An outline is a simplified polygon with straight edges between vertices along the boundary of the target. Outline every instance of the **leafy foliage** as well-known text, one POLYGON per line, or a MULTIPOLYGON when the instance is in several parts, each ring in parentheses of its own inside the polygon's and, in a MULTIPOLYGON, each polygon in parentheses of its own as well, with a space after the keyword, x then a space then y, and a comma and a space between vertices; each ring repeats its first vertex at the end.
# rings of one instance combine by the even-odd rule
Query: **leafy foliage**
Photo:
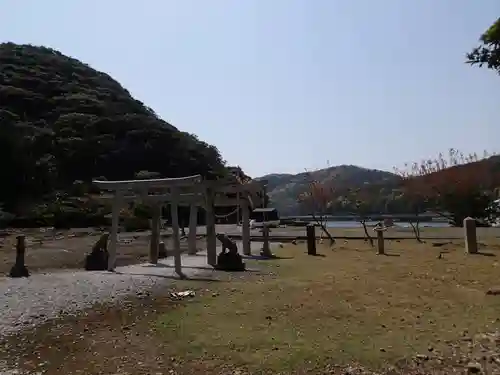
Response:
POLYGON ((481 35, 480 40, 481 44, 477 47, 467 54, 467 63, 481 67, 484 66, 495 71, 500 74, 500 18, 481 35))
POLYGON ((436 159, 415 163, 408 167, 406 173, 402 173, 403 179, 403 193, 408 197, 410 202, 420 211, 424 208, 431 209, 447 218, 456 225, 461 225, 462 221, 468 216, 480 219, 491 219, 497 216, 497 208, 491 203, 496 197, 496 189, 500 182, 498 156, 489 157, 486 152, 482 158, 476 154, 466 155, 452 148, 447 157, 440 154, 436 159))
POLYGON ((398 209, 402 209, 404 213, 415 215, 416 225, 412 225, 415 233, 416 239, 420 241, 418 222, 418 216, 426 211, 431 211, 446 218, 455 225, 459 225, 468 216, 487 221, 494 219, 499 215, 499 208, 492 203, 497 196, 500 179, 500 158, 496 156, 489 156, 486 152, 482 158, 476 154, 466 155, 452 148, 446 158, 441 154, 436 158, 405 166, 404 170, 396 170, 397 179, 386 183, 367 184, 360 186, 347 185, 334 178, 324 181, 313 180, 308 186, 308 190, 298 196, 298 200, 308 214, 322 218, 329 214, 347 213, 356 216, 364 227, 368 239, 365 223, 370 214, 381 212, 388 213, 397 213, 390 209, 395 206, 393 202, 397 202, 398 209), (386 202, 384 211, 374 211, 378 206, 381 194, 386 202), (390 194, 382 193, 390 190, 390 194))
POLYGON ((3 182, 0 188, 0 201, 7 211, 23 212, 23 206, 54 195, 57 191, 68 192, 76 179, 85 185, 89 183, 93 177, 102 176, 110 180, 134 178, 135 174, 145 171, 156 176, 173 177, 200 174, 207 178, 216 178, 227 173, 224 162, 217 148, 200 140, 194 135, 181 131, 158 117, 151 109, 132 97, 130 93, 108 75, 97 71, 85 64, 50 48, 6 43, 0 45, 0 153, 0 160, 2 164, 3 182))

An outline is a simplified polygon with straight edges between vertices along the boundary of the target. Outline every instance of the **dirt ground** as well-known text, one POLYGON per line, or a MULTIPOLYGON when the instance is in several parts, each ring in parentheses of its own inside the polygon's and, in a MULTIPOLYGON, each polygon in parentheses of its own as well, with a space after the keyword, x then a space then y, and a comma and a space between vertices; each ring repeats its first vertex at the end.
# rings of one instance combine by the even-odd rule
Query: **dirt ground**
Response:
MULTIPOLYGON (((61 231, 39 229, 7 232, 0 239, 0 274, 7 274, 15 261, 15 250, 16 236, 22 232, 26 237, 26 265, 31 272, 45 272, 68 269, 83 269, 85 256, 89 253, 103 232, 99 230, 87 229, 89 230, 61 231)), ((117 252, 117 266, 146 262, 149 260, 149 236, 148 232, 120 234, 117 252)), ((163 237, 167 250, 172 248, 170 237, 163 237)), ((198 249, 204 249, 205 242, 203 238, 199 238, 197 245, 198 249)), ((187 241, 184 237, 181 241, 181 251, 187 250, 187 241)))
MULTIPOLYGON (((15 261, 15 236, 22 233, 26 236, 26 264, 31 272, 44 272, 65 269, 82 269, 85 256, 99 238, 103 231, 93 228, 62 231, 44 228, 37 229, 4 231, 0 235, 0 274, 7 274, 15 261)), ((146 262, 149 258, 149 231, 132 233, 120 233, 119 240, 117 265, 121 266, 136 263, 146 262)), ((452 238, 460 240, 463 236, 463 228, 429 228, 422 228, 422 238, 437 240, 452 238)), ((293 238, 297 236, 305 236, 305 228, 287 227, 285 228, 272 228, 271 233, 271 238, 276 241, 280 241, 280 237, 287 238, 293 238)), ((341 241, 345 238, 360 238, 365 237, 362 228, 331 228, 330 233, 341 241)), ((478 228, 478 239, 488 241, 500 237, 500 228, 478 228)), ((386 238, 414 238, 410 228, 392 228, 385 233, 386 238)), ((226 233, 231 236, 241 236, 241 228, 234 225, 217 225, 217 231, 226 233)), ((199 227, 196 232, 200 234, 197 247, 202 250, 206 248, 204 239, 205 227, 199 227)), ((165 236, 170 232, 164 231, 163 240, 168 248, 172 248, 170 238, 165 236)), ((252 230, 251 234, 257 239, 263 234, 258 230, 252 230)), ((187 250, 187 242, 185 238, 181 242, 182 251, 187 250)), ((316 234, 320 237, 321 233, 318 227, 316 234)))
POLYGON ((319 256, 307 256, 304 243, 276 249, 277 259, 269 261, 247 261, 252 271, 241 274, 216 273, 216 282, 175 281, 170 289, 153 294, 142 294, 114 306, 98 306, 77 316, 60 319, 13 337, 0 344, 0 359, 26 370, 36 370, 51 374, 278 374, 370 374, 377 373, 398 374, 500 373, 500 285, 498 278, 500 242, 496 240, 481 242, 479 255, 466 255, 460 241, 417 243, 411 240, 387 241, 387 255, 378 257, 365 241, 340 242, 333 248, 318 244, 319 256), (170 290, 195 290, 195 296, 178 301, 169 297, 170 290))

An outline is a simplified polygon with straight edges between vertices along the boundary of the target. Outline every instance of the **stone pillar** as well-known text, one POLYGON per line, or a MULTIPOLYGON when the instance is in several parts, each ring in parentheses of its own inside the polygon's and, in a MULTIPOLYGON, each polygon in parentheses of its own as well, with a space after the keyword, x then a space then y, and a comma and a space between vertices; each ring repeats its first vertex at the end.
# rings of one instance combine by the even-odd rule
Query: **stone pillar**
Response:
POLYGON ((206 192, 206 231, 207 253, 207 263, 210 265, 215 267, 217 263, 217 255, 216 232, 215 222, 214 203, 214 194, 212 189, 208 188, 206 192))
POLYGON ((167 251, 165 243, 162 240, 158 245, 158 257, 159 259, 163 259, 167 257, 167 251))
POLYGON ((317 255, 316 248, 315 224, 308 224, 306 228, 307 240, 307 250, 309 255, 317 255))
POLYGON ((250 228, 250 210, 249 203, 245 200, 241 200, 242 220, 242 242, 243 254, 249 256, 251 255, 251 251, 250 228))
POLYGON ((270 250, 269 239, 269 227, 266 225, 264 225, 262 229, 263 239, 262 255, 265 257, 271 257, 272 255, 270 250))
POLYGON ((188 239, 188 254, 189 254, 193 255, 197 253, 196 242, 197 228, 197 224, 198 206, 195 204, 191 204, 190 207, 189 228, 188 239))
POLYGON ((476 227, 476 220, 470 217, 466 217, 463 222, 465 241, 465 247, 466 253, 471 254, 477 254, 478 250, 477 238, 476 227))
POLYGON ((158 205, 152 207, 151 233, 150 240, 150 261, 153 265, 158 263, 159 253, 160 231, 161 209, 162 208, 161 204, 156 204, 158 205))
POLYGON ((17 239, 16 246, 16 257, 14 266, 10 269, 10 277, 16 278, 21 277, 29 277, 30 275, 28 270, 25 264, 25 250, 26 246, 25 241, 25 235, 20 235, 15 238, 17 239))
POLYGON ((376 230, 377 234, 377 254, 380 255, 384 255, 385 253, 385 246, 383 230, 379 230, 376 230))
POLYGON ((175 271, 178 275, 182 275, 182 267, 181 256, 179 228, 178 205, 178 195, 173 193, 171 204, 172 231, 172 239, 173 245, 174 261, 175 271))
POLYGON ((108 254, 109 252, 108 263, 108 271, 114 271, 116 264, 116 255, 118 238, 119 218, 123 194, 119 189, 115 194, 112 205, 112 217, 111 230, 110 232, 108 254))

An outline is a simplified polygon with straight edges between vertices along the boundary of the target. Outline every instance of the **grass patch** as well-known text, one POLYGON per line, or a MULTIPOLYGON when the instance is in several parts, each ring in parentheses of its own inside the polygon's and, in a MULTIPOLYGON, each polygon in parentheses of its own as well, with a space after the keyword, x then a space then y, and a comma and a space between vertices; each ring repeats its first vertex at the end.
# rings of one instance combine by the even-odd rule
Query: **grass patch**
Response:
MULTIPOLYGON (((254 373, 263 370, 282 372, 323 368, 327 363, 344 364, 355 362, 374 369, 423 353, 427 355, 451 356, 456 347, 451 346, 450 342, 463 339, 468 340, 477 332, 492 332, 499 326, 497 318, 500 307, 500 297, 486 295, 486 290, 499 284, 498 245, 488 245, 487 250, 493 256, 465 255, 462 245, 452 243, 436 249, 429 244, 417 244, 412 241, 388 241, 386 247, 389 256, 379 256, 363 241, 350 241, 331 249, 320 245, 318 249, 325 257, 306 256, 304 245, 289 245, 275 251, 277 255, 292 258, 258 263, 260 267, 268 267, 271 275, 236 278, 227 283, 210 284, 210 290, 200 288, 197 297, 182 307, 161 316, 157 323, 163 341, 173 354, 198 362, 229 363, 243 367, 254 373)), ((193 283, 186 283, 187 287, 193 288, 193 283)))

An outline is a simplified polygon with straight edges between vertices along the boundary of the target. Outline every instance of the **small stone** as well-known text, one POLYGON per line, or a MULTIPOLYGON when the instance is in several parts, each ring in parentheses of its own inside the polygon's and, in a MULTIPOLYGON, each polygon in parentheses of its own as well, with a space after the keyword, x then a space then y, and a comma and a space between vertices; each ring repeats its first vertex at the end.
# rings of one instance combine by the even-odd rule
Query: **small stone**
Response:
POLYGON ((380 352, 386 352, 386 350, 384 348, 380 348, 380 352))
POLYGON ((482 365, 477 362, 469 362, 467 365, 467 370, 469 374, 480 374, 482 371, 482 365))
POLYGON ((419 360, 423 360, 425 361, 429 360, 429 356, 425 354, 418 354, 414 357, 419 360))

